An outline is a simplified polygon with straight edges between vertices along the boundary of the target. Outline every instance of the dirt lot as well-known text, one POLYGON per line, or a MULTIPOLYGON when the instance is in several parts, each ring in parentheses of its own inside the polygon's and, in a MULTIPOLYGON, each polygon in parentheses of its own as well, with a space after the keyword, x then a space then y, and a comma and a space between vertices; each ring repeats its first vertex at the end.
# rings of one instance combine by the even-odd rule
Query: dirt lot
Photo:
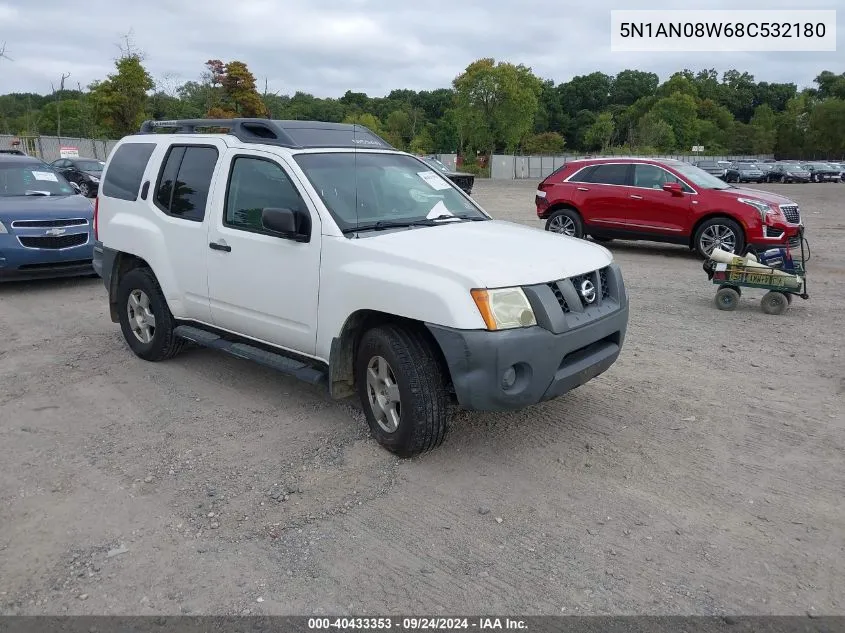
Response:
MULTIPOLYGON (((801 203, 814 251, 809 302, 797 301, 783 317, 768 317, 759 310, 760 292, 748 291, 737 313, 718 312, 712 302, 715 291, 696 260, 682 247, 613 242, 632 296, 629 332, 621 358, 608 373, 565 397, 515 414, 459 414, 442 449, 413 461, 397 460, 375 444, 355 403, 333 403, 323 393, 260 367, 205 350, 192 350, 167 363, 149 364, 133 357, 107 315, 105 291, 98 279, 3 285, 0 297, 0 614, 294 613, 761 614, 845 614, 845 406, 845 359, 841 329, 845 306, 845 185, 770 185, 801 203)), ((476 197, 497 217, 539 226, 533 211, 534 182, 480 182, 476 197)))

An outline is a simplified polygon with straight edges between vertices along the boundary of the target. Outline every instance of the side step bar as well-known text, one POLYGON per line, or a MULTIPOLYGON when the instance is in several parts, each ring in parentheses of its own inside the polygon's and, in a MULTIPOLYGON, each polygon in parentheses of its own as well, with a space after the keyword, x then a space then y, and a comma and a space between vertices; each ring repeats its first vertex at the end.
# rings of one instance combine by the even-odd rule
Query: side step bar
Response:
POLYGON ((230 341, 214 333, 198 328, 186 325, 179 325, 173 330, 176 336, 203 346, 222 351, 236 357, 252 361, 314 385, 318 385, 327 382, 327 373, 307 364, 279 353, 270 352, 248 344, 230 341))

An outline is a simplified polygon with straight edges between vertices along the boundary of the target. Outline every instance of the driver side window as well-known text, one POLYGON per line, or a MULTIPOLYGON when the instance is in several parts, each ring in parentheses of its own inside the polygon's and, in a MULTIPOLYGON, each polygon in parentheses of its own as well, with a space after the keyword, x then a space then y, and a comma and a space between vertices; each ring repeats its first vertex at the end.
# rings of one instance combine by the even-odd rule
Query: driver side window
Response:
POLYGON ((292 181, 279 164, 266 159, 246 156, 238 156, 233 159, 227 190, 224 219, 224 225, 237 229, 261 233, 267 233, 262 224, 262 211, 266 208, 281 208, 308 211, 306 206, 292 181))
POLYGON ((689 187, 679 179, 672 174, 658 166, 649 164, 636 164, 634 171, 634 187, 654 189, 661 189, 665 183, 676 183, 681 184, 685 192, 690 192, 689 187))

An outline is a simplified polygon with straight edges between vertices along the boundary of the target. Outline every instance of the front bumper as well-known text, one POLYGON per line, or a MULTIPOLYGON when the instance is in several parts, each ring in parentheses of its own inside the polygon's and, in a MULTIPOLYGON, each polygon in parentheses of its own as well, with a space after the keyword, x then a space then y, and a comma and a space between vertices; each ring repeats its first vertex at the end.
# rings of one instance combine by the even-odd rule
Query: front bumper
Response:
MULTIPOLYGON (((611 367, 620 354, 627 328, 629 308, 618 271, 614 264, 612 273, 618 281, 615 297, 582 311, 574 310, 565 317, 568 325, 560 327, 548 319, 538 316, 538 326, 501 331, 461 330, 428 324, 428 328, 438 343, 448 366, 458 402, 465 409, 487 411, 518 409, 561 396, 601 374, 611 367), (517 378, 511 388, 506 388, 503 381, 505 375, 513 367, 517 378)), ((535 315, 545 299, 540 293, 532 294, 535 315)))
POLYGON ((92 262, 93 249, 90 241, 78 246, 58 249, 46 248, 29 248, 22 246, 17 239, 18 234, 2 234, 0 238, 0 280, 7 281, 88 275, 93 273, 92 262))

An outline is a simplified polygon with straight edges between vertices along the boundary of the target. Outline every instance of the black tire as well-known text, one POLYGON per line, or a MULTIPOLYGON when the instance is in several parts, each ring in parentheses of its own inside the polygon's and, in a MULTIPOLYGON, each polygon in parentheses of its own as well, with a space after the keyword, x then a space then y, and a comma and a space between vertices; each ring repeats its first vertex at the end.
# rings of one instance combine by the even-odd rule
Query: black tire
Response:
POLYGON ((134 268, 124 275, 119 282, 117 293, 118 312, 119 320, 124 337, 128 345, 136 355, 145 360, 155 362, 170 359, 184 348, 185 340, 175 336, 174 331, 176 325, 175 320, 167 305, 166 300, 154 274, 148 267, 134 268), (136 292, 146 294, 148 306, 147 312, 152 314, 154 322, 150 340, 146 343, 133 329, 138 323, 130 323, 130 299, 136 292))
POLYGON ((612 242, 614 238, 603 237, 601 236, 591 235, 592 239, 596 241, 597 242, 603 243, 607 243, 612 242))
POLYGON ((781 184, 785 184, 787 183, 787 179, 786 177, 782 175, 780 178, 780 182, 781 184))
POLYGON ((740 287, 731 285, 729 284, 723 284, 719 286, 719 290, 720 290, 724 288, 728 288, 734 290, 741 298, 742 292, 742 291, 740 287))
POLYGON ((733 253, 738 255, 743 252, 745 245, 745 238, 743 230, 736 221, 726 217, 715 217, 705 221, 699 226, 694 235, 693 242, 693 247, 699 255, 704 258, 708 258, 712 248, 708 249, 702 242, 702 238, 710 236, 712 232, 727 230, 733 233, 734 244, 733 253))
POLYGON ((355 375, 359 397, 369 426, 376 440, 386 449, 402 457, 411 457, 434 449, 442 443, 447 433, 450 406, 446 376, 431 343, 417 330, 388 323, 367 331, 361 339, 355 358, 355 375), (398 414, 392 431, 381 425, 390 426, 388 415, 380 422, 383 410, 377 413, 371 400, 379 395, 371 389, 367 374, 372 362, 378 364, 379 357, 387 363, 389 382, 398 387, 398 414))
POLYGON ((91 192, 90 185, 83 181, 79 183, 80 190, 80 194, 86 197, 91 197, 91 192))
POLYGON ((580 239, 584 239, 584 233, 583 222, 578 212, 573 209, 567 208, 554 211, 548 218, 544 230, 560 234, 569 235, 580 239))
POLYGON ((789 301, 786 294, 778 291, 768 291, 761 301, 761 307, 764 313, 771 315, 779 315, 784 313, 789 306, 789 301))
POLYGON ((716 293, 715 302, 718 309, 725 311, 735 311, 739 303, 740 295, 735 288, 722 286, 716 293))

